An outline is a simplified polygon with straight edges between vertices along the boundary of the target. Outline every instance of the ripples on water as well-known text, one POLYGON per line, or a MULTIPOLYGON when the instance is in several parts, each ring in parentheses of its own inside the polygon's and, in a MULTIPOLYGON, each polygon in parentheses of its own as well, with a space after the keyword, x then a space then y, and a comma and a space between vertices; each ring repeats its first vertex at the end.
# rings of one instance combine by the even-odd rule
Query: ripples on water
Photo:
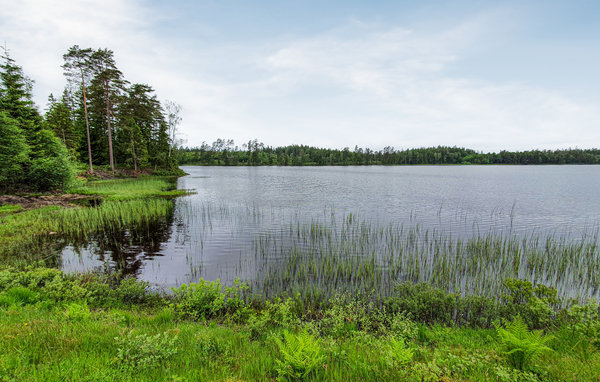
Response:
POLYGON ((420 167, 229 168, 185 167, 190 176, 179 179, 179 187, 196 190, 197 194, 176 199, 174 216, 143 234, 125 232, 118 237, 98 238, 84 245, 67 247, 63 252, 63 269, 70 270, 100 268, 119 269, 162 287, 170 287, 204 278, 230 282, 237 277, 253 281, 256 287, 275 293, 289 288, 372 289, 385 295, 393 283, 400 280, 428 281, 445 288, 478 293, 495 294, 501 280, 507 277, 520 277, 555 285, 563 296, 597 296, 600 271, 597 237, 600 206, 598 166, 425 166, 420 167))

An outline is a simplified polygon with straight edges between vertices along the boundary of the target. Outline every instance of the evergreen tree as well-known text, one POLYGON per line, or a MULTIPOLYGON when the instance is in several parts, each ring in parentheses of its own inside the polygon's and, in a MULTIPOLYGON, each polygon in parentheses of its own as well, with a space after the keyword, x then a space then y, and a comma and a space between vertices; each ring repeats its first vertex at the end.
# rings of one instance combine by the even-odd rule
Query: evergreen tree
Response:
POLYGON ((92 53, 91 58, 92 65, 95 75, 92 81, 94 86, 102 89, 106 121, 106 129, 108 140, 108 154, 109 162, 112 172, 115 169, 113 143, 111 122, 113 121, 113 104, 120 95, 124 86, 125 82, 122 77, 121 71, 117 69, 113 55, 113 51, 106 49, 98 49, 92 53))
POLYGON ((56 136, 62 141, 72 154, 76 153, 79 147, 81 136, 78 134, 71 111, 64 93, 62 99, 58 101, 51 95, 49 98, 49 106, 45 116, 46 126, 55 133, 56 136))
POLYGON ((84 49, 80 49, 78 45, 73 45, 63 57, 65 62, 63 66, 65 76, 67 77, 70 82, 80 85, 81 89, 83 107, 86 130, 88 155, 89 172, 93 173, 92 151, 89 121, 88 116, 86 90, 86 81, 88 81, 91 74, 91 67, 90 58, 92 51, 90 48, 84 49))
POLYGON ((7 189, 19 187, 32 188, 41 191, 54 190, 63 188, 72 180, 74 172, 67 149, 63 143, 55 137, 51 130, 44 128, 41 117, 36 109, 31 97, 31 81, 23 73, 21 67, 15 64, 5 51, 3 63, 0 67, 0 111, 2 118, 0 122, 2 141, 0 149, 9 153, 15 158, 13 164, 9 163, 11 157, 3 157, 1 165, 2 181, 0 188, 7 189))
POLYGON ((41 127, 41 118, 32 99, 31 92, 33 81, 24 75, 21 67, 15 64, 15 62, 9 55, 8 50, 4 48, 4 51, 1 57, 4 60, 0 66, 0 110, 5 112, 18 123, 20 127, 31 140, 35 134, 41 127))
POLYGON ((24 182, 29 163, 29 147, 27 144, 24 133, 18 125, 17 121, 9 116, 7 112, 0 112, 0 191, 5 191, 13 189, 24 182))

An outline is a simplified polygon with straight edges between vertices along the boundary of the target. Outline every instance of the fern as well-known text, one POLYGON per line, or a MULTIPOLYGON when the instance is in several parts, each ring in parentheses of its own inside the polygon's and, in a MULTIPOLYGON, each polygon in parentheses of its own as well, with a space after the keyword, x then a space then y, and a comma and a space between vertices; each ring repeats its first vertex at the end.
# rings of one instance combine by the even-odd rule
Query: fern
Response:
POLYGON ((323 353, 318 340, 306 331, 302 331, 295 335, 286 330, 283 333, 283 339, 276 337, 275 340, 282 358, 277 363, 276 370, 278 374, 278 380, 283 381, 302 381, 306 380, 316 373, 325 360, 325 356, 323 353))
POLYGON ((412 349, 406 347, 404 340, 402 338, 398 339, 393 337, 389 337, 384 348, 385 356, 384 358, 388 366, 394 368, 401 368, 407 365, 412 359, 414 353, 412 349))
POLYGON ((553 350, 546 345, 553 337, 548 335, 544 335, 541 331, 529 331, 527 325, 518 314, 513 321, 506 323, 505 328, 497 326, 496 329, 502 348, 502 352, 507 356, 508 363, 513 367, 520 370, 525 370, 530 368, 533 361, 542 354, 553 350))

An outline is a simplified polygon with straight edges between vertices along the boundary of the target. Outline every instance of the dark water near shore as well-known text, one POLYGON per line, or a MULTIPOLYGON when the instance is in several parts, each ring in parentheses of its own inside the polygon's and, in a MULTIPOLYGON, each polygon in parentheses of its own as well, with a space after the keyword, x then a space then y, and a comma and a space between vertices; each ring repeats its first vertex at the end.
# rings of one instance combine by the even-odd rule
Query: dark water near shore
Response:
MULTIPOLYGON (((191 175, 178 179, 178 188, 193 189, 196 194, 176 199, 174 215, 155 227, 143 237, 133 240, 127 231, 119 237, 98 239, 77 248, 69 246, 62 251, 63 270, 72 271, 116 268, 162 287, 175 286, 202 278, 229 282, 237 277, 248 279, 255 277, 261 251, 273 246, 272 240, 283 241, 304 224, 328 226, 351 218, 374 227, 385 227, 391 224, 422 229, 452 238, 467 238, 489 233, 520 236, 545 235, 576 239, 597 232, 600 219, 600 166, 436 166, 378 167, 183 167, 191 175)), ((279 250, 269 254, 271 258, 285 256, 285 251, 279 250)))

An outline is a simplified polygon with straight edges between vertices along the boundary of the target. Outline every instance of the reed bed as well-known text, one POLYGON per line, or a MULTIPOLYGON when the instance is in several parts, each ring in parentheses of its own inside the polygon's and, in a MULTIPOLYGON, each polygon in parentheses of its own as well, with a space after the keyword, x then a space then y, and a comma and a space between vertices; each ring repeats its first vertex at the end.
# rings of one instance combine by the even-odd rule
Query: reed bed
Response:
POLYGON ((173 200, 152 198, 147 199, 124 201, 106 201, 96 207, 78 207, 70 208, 52 207, 42 208, 4 217, 0 229, 0 254, 3 261, 8 262, 14 258, 18 259, 42 258, 53 255, 53 247, 61 242, 69 242, 86 240, 97 234, 104 234, 108 235, 112 232, 150 227, 152 223, 173 214, 173 200))
POLYGON ((509 278, 518 278, 555 287, 561 297, 579 299, 598 298, 600 282, 600 255, 597 232, 577 238, 548 234, 515 235, 507 232, 477 234, 469 238, 454 238, 443 232, 426 229, 418 225, 407 227, 401 224, 377 225, 349 215, 339 220, 334 219, 328 224, 313 222, 308 224, 290 223, 289 229, 260 236, 254 242, 254 254, 257 271, 254 287, 269 295, 298 292, 328 296, 339 290, 346 290, 384 297, 391 294, 395 284, 402 281, 425 282, 452 292, 459 292, 464 295, 480 295, 498 298, 501 294, 502 282, 509 278))
POLYGON ((194 204, 183 199, 178 202, 175 218, 177 226, 175 233, 182 236, 188 262, 202 266, 192 278, 220 279, 227 283, 237 278, 250 282, 253 292, 269 296, 302 294, 307 300, 323 298, 345 291, 370 295, 378 299, 391 295, 395 286, 402 281, 426 282, 450 292, 500 298, 502 293, 502 282, 511 277, 555 287, 563 301, 571 298, 581 300, 600 297, 600 252, 597 226, 581 234, 535 231, 514 233, 510 226, 500 229, 495 225, 486 232, 477 228, 450 233, 451 224, 445 229, 428 229, 411 216, 405 223, 381 222, 363 219, 354 214, 340 214, 328 209, 309 220, 300 213, 291 209, 261 208, 251 205, 221 205, 213 203, 194 204))

